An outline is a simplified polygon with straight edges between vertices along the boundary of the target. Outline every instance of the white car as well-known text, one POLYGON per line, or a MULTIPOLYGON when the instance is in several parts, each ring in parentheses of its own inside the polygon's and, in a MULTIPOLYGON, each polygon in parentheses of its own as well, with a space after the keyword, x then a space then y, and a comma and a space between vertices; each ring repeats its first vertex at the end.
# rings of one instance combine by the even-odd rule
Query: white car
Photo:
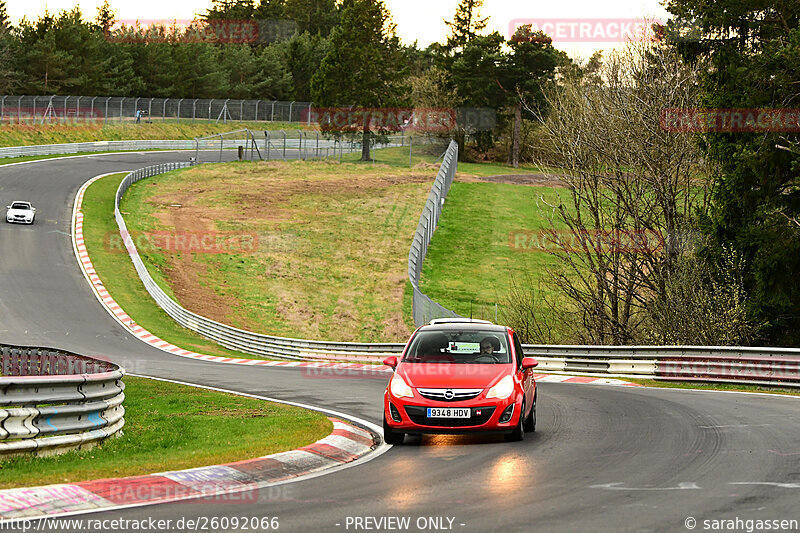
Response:
POLYGON ((10 223, 16 223, 33 224, 36 210, 31 204, 30 202, 20 201, 14 201, 11 205, 7 206, 7 210, 6 221, 10 223))

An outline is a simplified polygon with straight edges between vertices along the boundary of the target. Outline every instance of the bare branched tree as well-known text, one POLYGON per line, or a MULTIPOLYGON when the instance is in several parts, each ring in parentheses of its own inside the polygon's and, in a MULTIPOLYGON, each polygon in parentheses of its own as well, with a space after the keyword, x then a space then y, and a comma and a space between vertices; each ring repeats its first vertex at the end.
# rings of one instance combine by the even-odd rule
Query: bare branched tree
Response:
POLYGON ((640 329, 648 302, 666 291, 665 273, 670 271, 692 235, 696 210, 704 209, 707 193, 702 157, 691 134, 662 127, 663 114, 670 109, 697 108, 697 65, 686 65, 675 54, 652 43, 633 43, 608 58, 595 76, 567 79, 547 95, 550 111, 543 123, 543 140, 548 156, 541 169, 557 166, 565 172, 549 174, 551 178, 560 180, 568 191, 559 204, 551 205, 551 252, 558 257, 563 268, 553 271, 554 281, 574 305, 582 318, 589 342, 600 344, 630 344, 640 329))

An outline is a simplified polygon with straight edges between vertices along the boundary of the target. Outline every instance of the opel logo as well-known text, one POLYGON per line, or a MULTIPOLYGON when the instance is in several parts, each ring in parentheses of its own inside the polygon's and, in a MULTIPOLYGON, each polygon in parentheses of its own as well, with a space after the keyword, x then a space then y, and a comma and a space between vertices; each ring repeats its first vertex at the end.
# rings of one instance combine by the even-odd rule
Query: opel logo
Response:
POLYGON ((450 400, 454 398, 454 393, 453 391, 448 389, 444 393, 444 398, 448 400, 450 400))

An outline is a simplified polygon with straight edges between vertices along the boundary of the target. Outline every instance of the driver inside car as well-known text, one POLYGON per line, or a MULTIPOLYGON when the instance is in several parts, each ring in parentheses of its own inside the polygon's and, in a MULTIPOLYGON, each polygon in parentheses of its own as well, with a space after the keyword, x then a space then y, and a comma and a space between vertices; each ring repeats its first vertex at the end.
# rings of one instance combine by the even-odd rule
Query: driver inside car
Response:
POLYGON ((500 349, 499 340, 495 337, 486 337, 480 341, 480 355, 493 355, 495 351, 500 349))

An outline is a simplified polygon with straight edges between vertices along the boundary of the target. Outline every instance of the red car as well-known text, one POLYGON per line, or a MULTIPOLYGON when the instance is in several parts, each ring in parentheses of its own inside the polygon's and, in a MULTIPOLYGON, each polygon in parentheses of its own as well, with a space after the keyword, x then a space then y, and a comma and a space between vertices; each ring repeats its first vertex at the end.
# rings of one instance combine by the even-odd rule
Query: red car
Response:
POLYGON ((503 433, 508 441, 523 440, 525 432, 535 431, 537 391, 532 369, 539 364, 534 358, 524 357, 520 341, 512 329, 485 321, 462 319, 439 319, 417 329, 409 340, 399 361, 394 355, 387 358, 383 362, 395 370, 384 394, 384 440, 390 444, 401 444, 406 434, 477 433, 503 433))

